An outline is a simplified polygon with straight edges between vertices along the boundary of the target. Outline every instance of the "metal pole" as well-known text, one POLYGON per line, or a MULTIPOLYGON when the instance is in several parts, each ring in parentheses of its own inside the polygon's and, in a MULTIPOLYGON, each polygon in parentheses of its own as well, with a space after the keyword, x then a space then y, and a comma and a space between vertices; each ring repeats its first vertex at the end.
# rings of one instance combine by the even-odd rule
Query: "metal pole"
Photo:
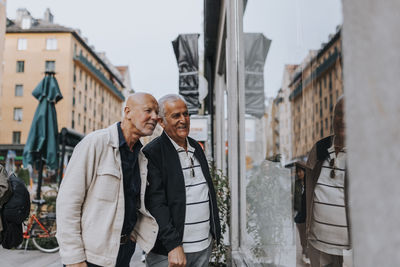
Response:
POLYGON ((60 161, 59 182, 59 187, 61 183, 62 182, 63 172, 63 166, 65 154, 66 138, 67 131, 64 127, 61 131, 61 137, 62 149, 60 161))
POLYGON ((41 188, 42 182, 43 176, 42 178, 43 166, 43 161, 41 156, 41 152, 39 152, 39 162, 38 175, 38 179, 37 192, 36 199, 39 200, 41 199, 41 188))

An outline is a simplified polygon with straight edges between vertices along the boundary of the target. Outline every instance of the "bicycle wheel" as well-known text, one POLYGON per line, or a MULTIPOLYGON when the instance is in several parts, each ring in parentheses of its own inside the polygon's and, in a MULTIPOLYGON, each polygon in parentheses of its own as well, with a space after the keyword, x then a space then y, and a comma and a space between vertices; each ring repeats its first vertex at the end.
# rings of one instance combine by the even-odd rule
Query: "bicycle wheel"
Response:
POLYGON ((56 220, 55 213, 49 213, 44 217, 39 219, 44 228, 42 228, 39 224, 35 223, 32 228, 32 242, 36 248, 43 252, 50 253, 56 252, 59 250, 59 246, 56 237, 55 238, 56 232, 56 220))

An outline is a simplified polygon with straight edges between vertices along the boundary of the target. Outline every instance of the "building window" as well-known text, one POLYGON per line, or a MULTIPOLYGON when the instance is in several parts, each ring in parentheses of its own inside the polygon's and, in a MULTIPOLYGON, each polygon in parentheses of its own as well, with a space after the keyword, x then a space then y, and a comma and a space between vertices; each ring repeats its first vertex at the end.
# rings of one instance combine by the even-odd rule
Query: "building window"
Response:
POLYGON ((74 65, 73 68, 73 82, 76 83, 76 65, 74 65))
POLYGON ((86 124, 86 117, 84 117, 84 134, 86 134, 86 127, 87 129, 86 124))
POLYGON ((17 121, 22 121, 22 118, 23 112, 22 108, 14 108, 14 120, 17 121))
POLYGON ((326 110, 327 108, 327 97, 324 98, 324 104, 326 110))
POLYGON ((24 61, 17 61, 16 68, 16 72, 19 73, 23 73, 24 71, 24 61))
POLYGON ((84 110, 86 113, 87 109, 87 97, 85 94, 84 99, 84 110))
POLYGON ((72 112, 72 118, 71 127, 73 130, 75 125, 74 116, 75 112, 73 110, 72 112))
POLYGON ((81 102, 81 92, 79 92, 79 93, 78 97, 79 95, 78 99, 79 105, 81 102))
POLYGON ((326 117, 325 122, 325 129, 328 130, 328 120, 326 117))
POLYGON ((50 38, 46 40, 46 50, 56 50, 57 48, 57 39, 55 38, 50 38))
POLYGON ((18 83, 15 87, 15 96, 19 96, 17 97, 23 96, 23 85, 19 84, 18 83))
POLYGON ((74 88, 73 87, 73 92, 72 101, 72 105, 75 106, 75 100, 76 102, 75 97, 75 93, 76 89, 74 88))
POLYGON ((82 81, 82 70, 80 70, 79 75, 79 80, 82 81))
POLYGON ((321 139, 323 136, 323 121, 321 120, 320 126, 321 124, 320 131, 320 135, 321 139))
POLYGON ((21 144, 21 132, 19 131, 13 131, 12 140, 12 144, 21 144))
POLYGON ((27 48, 27 39, 23 38, 19 38, 18 40, 17 49, 20 50, 26 50, 27 48))
POLYGON ((74 44, 74 56, 77 56, 77 44, 74 44))
POLYGON ((46 61, 45 64, 45 71, 48 72, 55 72, 55 61, 46 61))
POLYGON ((78 114, 78 125, 81 125, 81 114, 78 114))

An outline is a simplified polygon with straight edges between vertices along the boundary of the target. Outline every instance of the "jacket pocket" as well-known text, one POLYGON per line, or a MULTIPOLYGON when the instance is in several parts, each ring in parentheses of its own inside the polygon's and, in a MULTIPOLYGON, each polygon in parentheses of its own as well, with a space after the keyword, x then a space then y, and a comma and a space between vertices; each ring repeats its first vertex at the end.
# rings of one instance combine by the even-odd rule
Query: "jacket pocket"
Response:
POLYGON ((98 199, 112 202, 116 201, 116 197, 118 196, 119 188, 121 181, 120 172, 115 169, 98 169, 97 174, 96 181, 93 189, 95 197, 98 199))

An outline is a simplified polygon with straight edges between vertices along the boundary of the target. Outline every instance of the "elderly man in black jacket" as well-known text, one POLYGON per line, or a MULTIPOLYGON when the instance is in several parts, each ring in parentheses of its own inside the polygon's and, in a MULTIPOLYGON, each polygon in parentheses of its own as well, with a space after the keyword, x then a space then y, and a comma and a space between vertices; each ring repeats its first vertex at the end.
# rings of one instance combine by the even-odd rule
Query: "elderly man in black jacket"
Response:
POLYGON ((148 185, 146 195, 146 205, 151 213, 155 218, 159 226, 159 232, 156 243, 152 251, 146 256, 146 266, 208 266, 212 245, 212 238, 219 242, 220 234, 220 227, 216 197, 206 158, 202 149, 198 143, 188 136, 190 127, 190 120, 187 106, 181 97, 177 95, 166 95, 159 100, 160 116, 159 122, 164 130, 163 134, 147 145, 143 150, 149 161, 148 166, 148 185))

